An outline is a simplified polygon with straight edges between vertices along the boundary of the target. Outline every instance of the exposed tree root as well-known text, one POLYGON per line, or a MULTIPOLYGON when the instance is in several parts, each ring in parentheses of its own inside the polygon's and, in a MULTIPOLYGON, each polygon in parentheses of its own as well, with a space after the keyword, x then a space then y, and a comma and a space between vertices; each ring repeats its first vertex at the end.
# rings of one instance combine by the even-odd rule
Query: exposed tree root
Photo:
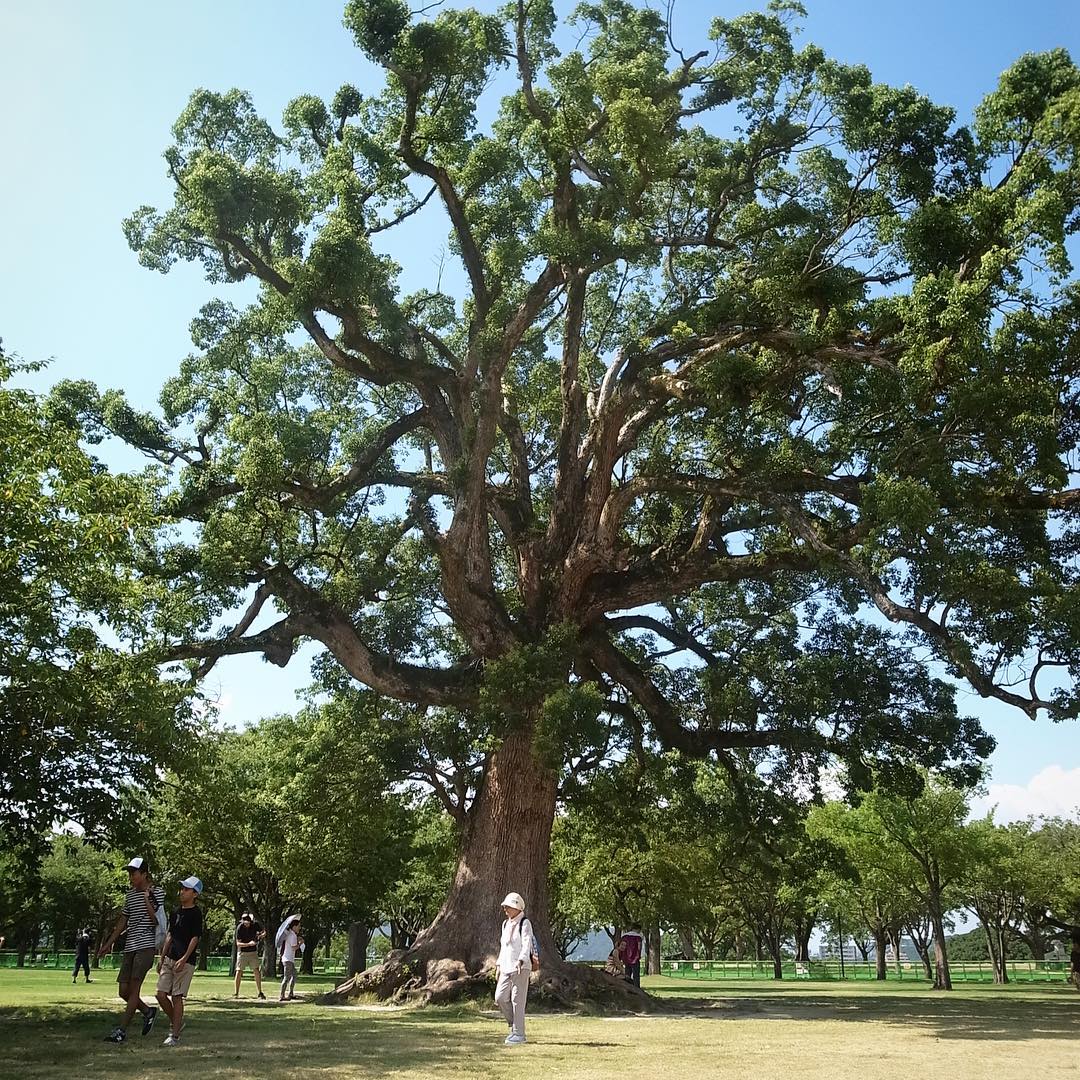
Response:
MULTIPOLYGON (((319 999, 324 1004, 342 1004, 358 996, 369 995, 383 1001, 397 1003, 442 1004, 460 1000, 489 1000, 494 992, 495 970, 488 960, 471 971, 465 962, 452 958, 426 959, 417 948, 392 952, 384 963, 350 978, 319 999)), ((623 980, 595 968, 558 961, 544 965, 531 977, 529 1005, 564 1010, 594 1009, 598 1011, 653 1011, 658 1007, 655 999, 623 980)))

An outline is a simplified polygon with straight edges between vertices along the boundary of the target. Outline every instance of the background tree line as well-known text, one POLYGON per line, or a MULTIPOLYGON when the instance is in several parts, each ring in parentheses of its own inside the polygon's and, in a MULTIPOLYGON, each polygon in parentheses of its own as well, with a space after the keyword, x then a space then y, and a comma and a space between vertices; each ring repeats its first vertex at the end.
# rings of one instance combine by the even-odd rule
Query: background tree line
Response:
MULTIPOLYGON (((644 927, 651 970, 665 957, 771 961, 778 979, 785 959, 808 960, 811 934, 850 940, 885 980, 889 951, 898 969, 903 959, 901 940, 910 937, 928 981, 950 988, 949 959, 990 959, 996 982, 1008 982, 1007 958, 1044 958, 1080 924, 1080 819, 1040 818, 998 826, 990 815, 969 820, 969 792, 930 774, 919 791, 872 791, 858 802, 785 800, 763 784, 755 793, 734 786, 725 772, 672 755, 613 762, 580 788, 556 820, 551 865, 553 932, 563 958, 594 931, 606 930, 612 942, 633 922, 644 927), (950 938, 958 917, 977 921, 974 932, 950 938)), ((141 806, 142 840, 166 886, 190 871, 206 881, 207 952, 229 951, 240 910, 251 910, 271 928, 291 909, 302 910, 312 946, 303 959, 308 972, 317 951, 334 943, 350 969, 360 970, 377 927, 386 930, 378 952, 407 948, 446 897, 457 845, 456 823, 437 802, 414 789, 391 794, 381 762, 357 745, 344 753, 334 704, 269 719, 246 731, 216 733, 201 761, 183 774, 169 773, 141 806)), ((0 923, 21 955, 47 936, 55 949, 66 948, 78 927, 88 926, 99 936, 117 912, 126 853, 67 832, 51 836, 36 876, 28 876, 11 846, 1 856, 0 923)), ((273 949, 265 950, 266 967, 273 970, 273 949)))

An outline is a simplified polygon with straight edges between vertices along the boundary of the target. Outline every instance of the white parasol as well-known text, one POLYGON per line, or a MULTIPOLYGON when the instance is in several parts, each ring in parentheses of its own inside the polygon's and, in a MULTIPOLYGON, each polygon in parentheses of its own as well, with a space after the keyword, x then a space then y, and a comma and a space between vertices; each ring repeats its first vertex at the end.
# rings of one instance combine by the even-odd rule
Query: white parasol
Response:
POLYGON ((283 949, 285 936, 290 923, 300 918, 300 913, 295 913, 288 916, 281 924, 275 936, 275 943, 277 950, 283 949))

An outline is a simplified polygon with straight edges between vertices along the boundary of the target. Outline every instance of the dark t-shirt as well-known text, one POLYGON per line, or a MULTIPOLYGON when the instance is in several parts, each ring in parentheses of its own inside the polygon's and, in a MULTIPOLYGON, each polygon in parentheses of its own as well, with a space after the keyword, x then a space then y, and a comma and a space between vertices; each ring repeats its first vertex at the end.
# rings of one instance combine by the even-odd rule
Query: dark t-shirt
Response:
POLYGON ((257 949, 258 939, 258 935, 262 929, 259 923, 253 921, 249 925, 242 922, 237 927, 236 935, 239 950, 245 952, 257 949))
MULTIPOLYGON (((203 928, 203 913, 196 905, 189 908, 180 908, 173 913, 169 926, 171 937, 169 956, 174 961, 183 957, 190 943, 193 938, 201 937, 203 928)), ((189 958, 189 962, 194 962, 197 955, 197 948, 189 958)))
POLYGON ((89 935, 79 934, 76 938, 76 954, 78 959, 88 958, 91 939, 89 935))

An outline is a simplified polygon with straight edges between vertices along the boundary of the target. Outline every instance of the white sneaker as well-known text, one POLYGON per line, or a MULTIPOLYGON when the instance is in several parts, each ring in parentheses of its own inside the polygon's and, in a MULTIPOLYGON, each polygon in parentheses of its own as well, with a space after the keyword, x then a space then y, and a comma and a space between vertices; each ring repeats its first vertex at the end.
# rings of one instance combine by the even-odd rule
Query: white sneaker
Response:
POLYGON ((170 1034, 163 1043, 163 1046, 171 1047, 180 1045, 180 1039, 172 1034, 170 1034))
POLYGON ((524 1044, 526 1040, 525 1036, 520 1036, 512 1033, 504 1040, 504 1045, 517 1045, 524 1044))

